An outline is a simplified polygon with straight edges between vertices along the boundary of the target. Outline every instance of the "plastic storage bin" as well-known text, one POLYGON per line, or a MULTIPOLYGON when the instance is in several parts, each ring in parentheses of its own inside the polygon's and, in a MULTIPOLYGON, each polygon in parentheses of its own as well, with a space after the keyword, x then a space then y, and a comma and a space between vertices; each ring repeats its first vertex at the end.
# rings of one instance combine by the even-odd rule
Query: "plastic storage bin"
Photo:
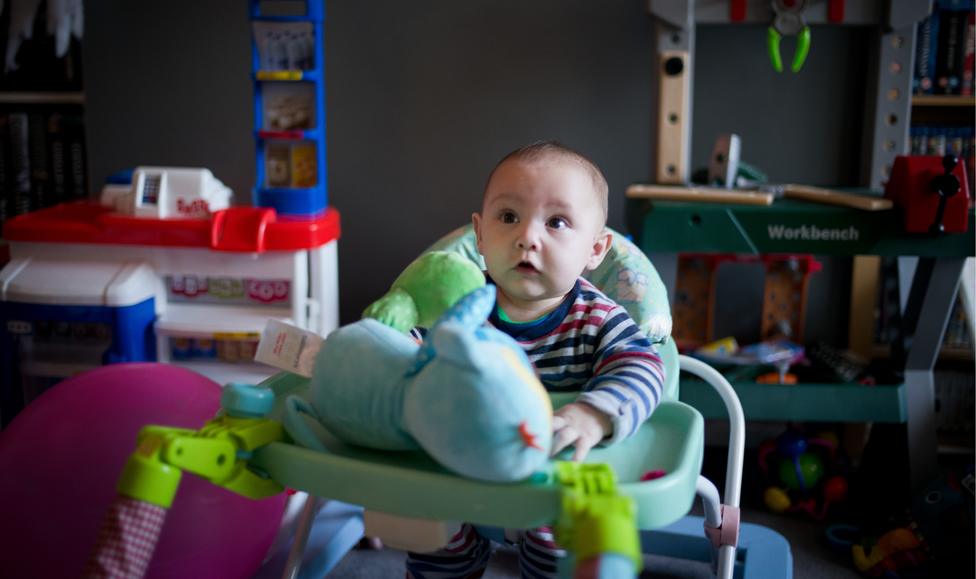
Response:
POLYGON ((153 325, 160 285, 152 269, 140 263, 74 263, 48 259, 16 258, 0 274, 0 419, 0 425, 4 426, 26 405, 54 384, 70 376, 109 363, 155 360, 153 325))

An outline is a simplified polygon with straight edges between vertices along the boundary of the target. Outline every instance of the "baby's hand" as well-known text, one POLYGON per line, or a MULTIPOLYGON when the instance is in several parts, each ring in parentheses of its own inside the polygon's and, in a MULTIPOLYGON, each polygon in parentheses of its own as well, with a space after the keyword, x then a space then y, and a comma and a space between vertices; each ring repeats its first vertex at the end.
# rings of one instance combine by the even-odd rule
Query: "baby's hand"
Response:
POLYGON ((580 403, 571 403, 556 411, 553 418, 553 428, 554 432, 552 454, 555 455, 570 445, 575 445, 573 460, 580 463, 592 448, 613 431, 610 418, 605 414, 586 404, 580 403))

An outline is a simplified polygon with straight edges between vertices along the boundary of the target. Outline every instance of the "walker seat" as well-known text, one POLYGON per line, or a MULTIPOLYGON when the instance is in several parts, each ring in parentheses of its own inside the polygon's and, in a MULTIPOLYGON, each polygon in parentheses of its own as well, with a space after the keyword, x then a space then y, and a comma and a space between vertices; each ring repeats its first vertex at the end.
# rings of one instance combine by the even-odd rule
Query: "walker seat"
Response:
MULTIPOLYGON (((424 453, 408 451, 378 451, 341 442, 315 421, 308 422, 329 452, 321 452, 286 443, 273 443, 257 450, 251 462, 281 484, 318 496, 362 505, 367 509, 404 517, 464 521, 480 525, 514 528, 533 528, 553 524, 560 517, 562 489, 552 476, 553 461, 548 462, 546 470, 520 483, 491 483, 460 477, 445 470, 424 453)), ((659 349, 668 371, 666 398, 633 437, 608 448, 597 447, 587 456, 587 462, 609 464, 617 475, 619 492, 634 499, 638 510, 637 524, 640 529, 660 528, 677 520, 690 511, 702 462, 704 420, 695 409, 677 400, 677 352, 672 341, 659 349), (663 476, 642 482, 641 477, 652 471, 664 471, 663 476)), ((282 402, 289 394, 302 394, 309 380, 296 375, 281 373, 261 384, 272 389, 278 402, 269 418, 281 418, 282 402)), ((557 407, 574 400, 575 394, 552 394, 553 405, 557 407)))

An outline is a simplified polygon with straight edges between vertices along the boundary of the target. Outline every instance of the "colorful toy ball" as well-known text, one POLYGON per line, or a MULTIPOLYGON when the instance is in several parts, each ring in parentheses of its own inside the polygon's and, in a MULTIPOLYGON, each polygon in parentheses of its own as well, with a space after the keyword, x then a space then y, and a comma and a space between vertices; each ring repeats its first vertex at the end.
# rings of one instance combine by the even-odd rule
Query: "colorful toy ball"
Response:
MULTIPOLYGON (((116 496, 116 484, 128 456, 134 451, 137 433, 143 425, 154 424, 198 429, 219 410, 220 385, 189 370, 161 364, 140 363, 105 366, 79 375, 58 384, 27 406, 0 435, 0 538, 0 569, 5 577, 80 577, 86 560, 94 547, 105 511, 116 496)), ((147 577, 154 578, 216 578, 251 577, 260 565, 278 529, 285 506, 284 494, 259 501, 249 500, 186 473, 166 519, 147 577)))
POLYGON ((789 428, 773 440, 762 441, 758 450, 758 463, 768 484, 763 495, 764 504, 774 513, 803 511, 816 520, 824 518, 830 505, 846 501, 848 490, 847 480, 836 472, 839 465, 837 437, 831 433, 820 433, 815 437, 808 437, 796 428, 789 428))
POLYGON ((805 453, 788 460, 784 460, 779 463, 778 472, 779 478, 783 485, 790 491, 810 491, 819 483, 824 473, 823 461, 817 455, 805 453))

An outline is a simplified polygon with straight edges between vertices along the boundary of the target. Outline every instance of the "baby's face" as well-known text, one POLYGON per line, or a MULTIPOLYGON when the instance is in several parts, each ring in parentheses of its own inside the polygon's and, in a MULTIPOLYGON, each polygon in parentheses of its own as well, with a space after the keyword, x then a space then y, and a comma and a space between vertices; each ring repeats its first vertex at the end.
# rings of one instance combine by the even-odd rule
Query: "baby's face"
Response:
POLYGON ((473 215, 479 250, 484 257, 489 275, 511 300, 532 301, 560 298, 567 293, 584 270, 598 266, 604 254, 598 239, 603 230, 604 217, 591 175, 582 167, 570 160, 553 157, 529 161, 509 160, 497 168, 486 189, 482 213, 473 215))

